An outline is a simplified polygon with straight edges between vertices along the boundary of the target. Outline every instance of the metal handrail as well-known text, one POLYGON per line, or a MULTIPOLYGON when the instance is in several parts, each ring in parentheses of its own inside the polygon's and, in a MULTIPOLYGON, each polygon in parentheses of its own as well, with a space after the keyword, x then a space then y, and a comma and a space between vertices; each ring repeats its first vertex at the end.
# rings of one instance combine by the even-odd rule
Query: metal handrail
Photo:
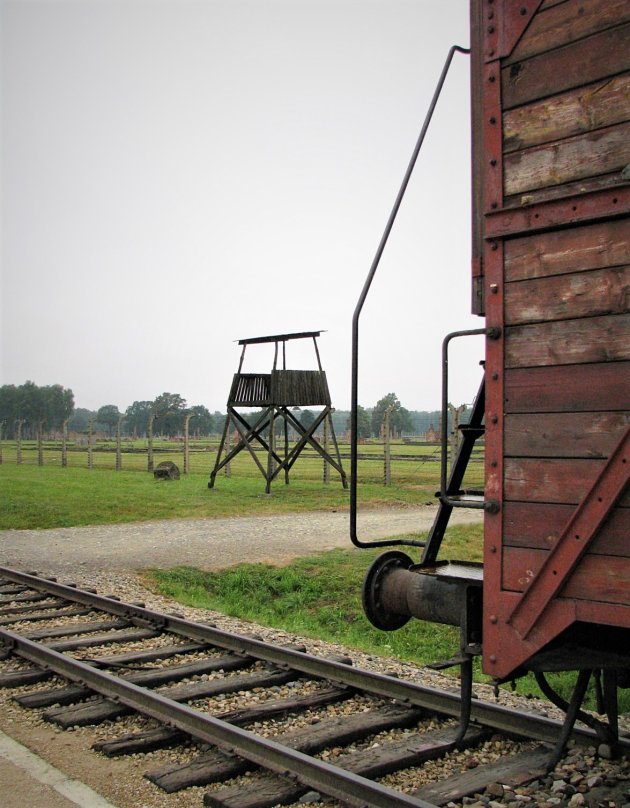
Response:
POLYGON ((455 338, 471 336, 488 335, 490 329, 480 328, 449 333, 444 339, 442 347, 442 393, 441 446, 440 501, 444 504, 453 507, 462 507, 484 509, 485 505, 483 501, 478 502, 469 500, 465 502, 450 498, 448 494, 447 474, 448 460, 448 347, 451 340, 455 338))
POLYGON ((358 382, 358 358, 359 324, 360 315, 408 185, 450 66, 456 52, 469 54, 471 50, 454 44, 449 50, 421 130, 397 196, 355 309, 352 322, 352 359, 351 382, 351 464, 350 487, 350 539, 356 547, 372 547, 397 545, 424 546, 424 543, 413 540, 384 540, 372 542, 362 542, 357 536, 357 477, 358 465, 357 432, 358 382))

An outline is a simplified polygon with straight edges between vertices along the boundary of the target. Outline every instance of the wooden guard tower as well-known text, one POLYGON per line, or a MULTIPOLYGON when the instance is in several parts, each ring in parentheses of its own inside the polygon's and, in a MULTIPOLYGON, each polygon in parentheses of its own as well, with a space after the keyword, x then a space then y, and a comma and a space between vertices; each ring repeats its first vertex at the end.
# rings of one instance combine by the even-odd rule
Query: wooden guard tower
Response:
POLYGON ((213 489, 217 473, 244 449, 248 450, 266 481, 266 493, 270 493, 271 483, 284 470, 285 484, 289 484, 289 471, 305 447, 309 445, 317 451, 325 461, 339 473, 343 486, 347 489, 347 478, 342 465, 331 416, 333 412, 325 373, 322 368, 317 342, 320 331, 260 337, 238 340, 243 347, 237 372, 234 376, 227 404, 227 416, 214 468, 211 473, 208 487, 213 489), (297 339, 312 339, 317 360, 318 370, 286 370, 286 342, 297 339), (275 343, 275 348, 272 372, 267 374, 241 372, 248 344, 275 343), (290 408, 319 405, 323 408, 310 426, 304 427, 290 408), (335 458, 331 455, 326 444, 322 445, 314 435, 322 424, 327 427, 335 458), (276 450, 275 420, 283 418, 284 447, 276 450), (240 435, 237 445, 230 449, 226 440, 232 425, 240 435), (300 436, 295 445, 289 450, 289 426, 300 436), (255 450, 255 446, 262 447, 267 456, 264 465, 255 450), (238 408, 263 408, 260 413, 240 413, 238 408), (277 367, 280 342, 282 346, 282 370, 277 367))

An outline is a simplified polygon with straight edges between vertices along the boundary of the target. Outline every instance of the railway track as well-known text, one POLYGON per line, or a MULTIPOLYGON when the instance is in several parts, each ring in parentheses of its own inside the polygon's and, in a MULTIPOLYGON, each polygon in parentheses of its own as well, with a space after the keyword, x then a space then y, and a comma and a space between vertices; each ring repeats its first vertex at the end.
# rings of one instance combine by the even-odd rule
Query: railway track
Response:
MULTIPOLYGON (((482 790, 493 781, 521 784, 540 775, 560 727, 555 721, 479 701, 473 704, 473 722, 462 744, 472 749, 500 736, 527 740, 527 748, 499 761, 421 788, 400 790, 401 773, 453 753, 460 699, 455 694, 354 668, 348 659, 315 657, 294 646, 282 647, 109 597, 27 573, 0 567, 0 687, 16 689, 14 698, 21 707, 40 711, 44 719, 64 729, 97 724, 109 736, 95 744, 96 752, 112 757, 189 744, 181 762, 156 768, 148 758, 145 776, 167 793, 194 786, 205 786, 204 805, 226 808, 261 808, 293 803, 312 790, 347 805, 391 807, 441 805, 482 790), (115 720, 130 713, 145 717, 139 730, 120 736, 115 720)), ((577 738, 593 743, 593 733, 582 731, 577 738)))

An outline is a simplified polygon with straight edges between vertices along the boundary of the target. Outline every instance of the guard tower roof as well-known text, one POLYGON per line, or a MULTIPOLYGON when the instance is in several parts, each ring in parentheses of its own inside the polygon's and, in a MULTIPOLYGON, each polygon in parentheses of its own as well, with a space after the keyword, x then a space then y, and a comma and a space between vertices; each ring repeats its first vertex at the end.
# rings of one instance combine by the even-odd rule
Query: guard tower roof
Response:
POLYGON ((314 338, 319 337, 322 331, 313 331, 311 332, 302 332, 269 336, 241 339, 238 342, 239 345, 244 345, 262 343, 278 342, 306 338, 314 338))

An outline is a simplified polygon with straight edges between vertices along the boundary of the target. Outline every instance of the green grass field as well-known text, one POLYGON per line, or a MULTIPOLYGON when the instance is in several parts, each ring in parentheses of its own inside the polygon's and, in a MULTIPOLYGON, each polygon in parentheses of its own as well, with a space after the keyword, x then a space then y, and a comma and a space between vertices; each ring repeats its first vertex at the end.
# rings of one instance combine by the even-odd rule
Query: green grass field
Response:
MULTIPOLYGON (((210 467, 215 463, 212 450, 193 454, 192 472, 176 481, 159 481, 146 471, 146 454, 124 455, 124 468, 134 463, 135 470, 112 471, 113 453, 106 451, 94 453, 94 470, 86 469, 86 452, 71 453, 69 468, 53 461, 56 450, 47 450, 44 467, 38 466, 34 446, 25 449, 20 466, 5 448, 0 469, 0 529, 30 529, 176 518, 222 517, 347 509, 350 497, 334 472, 328 485, 322 483, 322 459, 305 456, 296 464, 288 487, 279 479, 269 496, 264 493, 264 481, 251 460, 244 453, 232 467, 232 477, 218 476, 215 489, 207 488, 210 467)), ((245 564, 212 574, 187 567, 147 574, 147 584, 183 603, 210 609, 271 626, 382 655, 423 664, 450 657, 458 649, 458 629, 412 620, 402 630, 386 633, 374 629, 364 616, 359 599, 363 577, 376 552, 349 548, 298 559, 284 567, 245 564)), ((426 459, 392 461, 392 486, 384 487, 382 459, 360 461, 359 500, 362 508, 392 504, 401 506, 433 502, 438 485, 439 465, 431 459, 433 447, 395 446, 392 453, 416 457, 423 449, 426 459)), ((476 560, 481 558, 482 526, 450 527, 440 557, 476 560)), ((465 485, 480 487, 482 464, 473 464, 465 485)), ((518 683, 519 692, 539 694, 535 683, 529 677, 518 683)), ((169 458, 182 467, 181 451, 157 453, 155 462, 169 458)), ((564 674, 564 681, 556 682, 561 691, 568 692, 572 677, 564 674)), ((365 451, 376 454, 382 447, 367 446, 365 451)))
MULTIPOLYGON (((273 484, 271 495, 265 495, 265 482, 251 457, 243 451, 232 464, 231 477, 219 472, 214 490, 208 490, 207 484, 216 454, 209 443, 205 450, 191 453, 191 473, 175 481, 158 481, 146 469, 146 454, 139 452, 123 456, 123 470, 115 473, 113 451, 94 451, 94 468, 87 470, 87 451, 69 452, 69 467, 61 468, 61 452, 50 447, 45 453, 43 466, 37 466, 37 453, 33 444, 24 444, 22 465, 17 465, 10 449, 5 446, 0 471, 0 529, 49 528, 173 518, 226 517, 242 515, 287 513, 321 509, 343 509, 348 506, 349 494, 342 486, 338 474, 330 468, 330 482, 323 485, 323 463, 320 457, 304 452, 291 471, 289 486, 281 475, 273 484)), ((359 499, 363 508, 387 504, 421 504, 435 501, 434 495, 439 485, 439 464, 433 460, 435 448, 401 445, 395 447, 395 454, 415 459, 392 461, 392 486, 383 486, 383 460, 361 460, 359 466, 359 499), (419 449, 427 451, 416 461, 419 449)), ((155 457, 155 465, 164 460, 171 460, 183 469, 181 451, 166 451, 169 444, 163 443, 155 457)), ((483 464, 477 463, 471 467, 469 486, 479 486, 483 464)), ((383 454, 381 445, 365 447, 373 455, 383 454)), ((346 474, 350 464, 345 460, 346 474)))

